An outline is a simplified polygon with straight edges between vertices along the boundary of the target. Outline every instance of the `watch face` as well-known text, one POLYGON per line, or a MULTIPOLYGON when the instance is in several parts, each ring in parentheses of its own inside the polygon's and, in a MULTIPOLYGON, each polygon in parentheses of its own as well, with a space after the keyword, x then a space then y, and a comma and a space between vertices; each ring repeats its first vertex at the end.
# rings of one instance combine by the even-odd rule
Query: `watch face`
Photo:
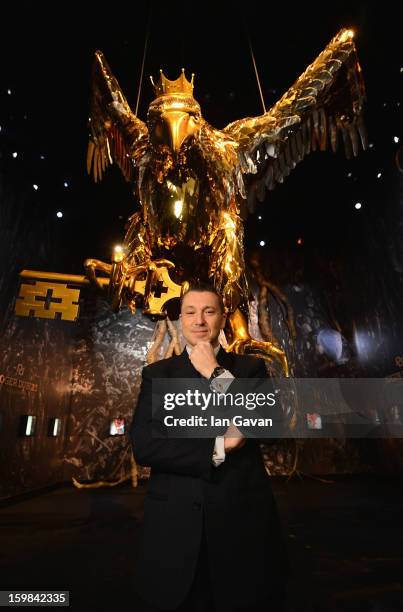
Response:
POLYGON ((212 374, 212 377, 216 377, 225 371, 225 368, 220 366, 215 368, 212 374))

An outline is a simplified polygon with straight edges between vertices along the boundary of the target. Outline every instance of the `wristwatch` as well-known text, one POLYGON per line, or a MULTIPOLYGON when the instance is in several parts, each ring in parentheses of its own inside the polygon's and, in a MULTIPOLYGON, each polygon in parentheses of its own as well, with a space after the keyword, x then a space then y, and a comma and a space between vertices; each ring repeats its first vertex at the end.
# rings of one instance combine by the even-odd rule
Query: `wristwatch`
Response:
POLYGON ((209 385, 216 377, 225 372, 225 368, 221 366, 216 366, 213 371, 209 379, 209 385))

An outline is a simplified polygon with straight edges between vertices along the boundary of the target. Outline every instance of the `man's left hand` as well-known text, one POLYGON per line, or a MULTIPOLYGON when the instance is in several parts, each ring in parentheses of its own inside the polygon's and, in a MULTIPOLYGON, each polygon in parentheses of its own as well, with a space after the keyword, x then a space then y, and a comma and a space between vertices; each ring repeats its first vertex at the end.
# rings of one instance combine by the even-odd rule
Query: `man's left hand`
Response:
POLYGON ((219 365, 216 359, 215 353, 213 348, 210 342, 206 341, 201 341, 195 345, 190 354, 189 358, 194 367, 200 374, 206 378, 210 378, 211 374, 212 374, 214 369, 219 365))

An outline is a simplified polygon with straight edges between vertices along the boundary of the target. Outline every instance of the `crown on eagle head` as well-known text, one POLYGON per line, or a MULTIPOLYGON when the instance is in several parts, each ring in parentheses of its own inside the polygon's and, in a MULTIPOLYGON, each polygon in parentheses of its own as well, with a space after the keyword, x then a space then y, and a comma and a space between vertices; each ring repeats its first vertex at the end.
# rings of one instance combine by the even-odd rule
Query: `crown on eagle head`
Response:
POLYGON ((175 80, 169 80, 163 73, 162 68, 160 71, 160 78, 156 85, 151 75, 150 77, 155 93, 156 97, 164 95, 182 95, 193 96, 193 88, 194 74, 191 75, 191 81, 187 81, 183 67, 180 76, 175 80))

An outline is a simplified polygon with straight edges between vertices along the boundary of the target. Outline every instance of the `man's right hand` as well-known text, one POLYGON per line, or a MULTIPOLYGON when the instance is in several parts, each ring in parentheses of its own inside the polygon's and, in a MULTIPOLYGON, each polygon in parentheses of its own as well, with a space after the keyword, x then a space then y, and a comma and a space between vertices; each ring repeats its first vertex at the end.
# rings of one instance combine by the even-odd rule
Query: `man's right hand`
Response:
POLYGON ((232 422, 224 435, 224 447, 226 453, 234 450, 242 448, 246 442, 246 438, 232 422))

